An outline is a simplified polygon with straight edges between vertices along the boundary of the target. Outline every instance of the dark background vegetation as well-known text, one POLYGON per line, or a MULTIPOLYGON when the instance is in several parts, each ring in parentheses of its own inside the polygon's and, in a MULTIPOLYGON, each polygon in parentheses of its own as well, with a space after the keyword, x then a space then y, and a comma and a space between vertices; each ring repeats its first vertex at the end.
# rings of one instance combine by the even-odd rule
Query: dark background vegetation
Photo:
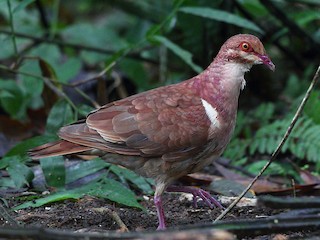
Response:
MULTIPOLYGON (((59 127, 83 117, 95 107, 126 96, 160 86, 178 82, 190 78, 208 66, 226 39, 238 33, 251 33, 260 38, 277 69, 273 74, 262 66, 256 66, 246 75, 247 86, 241 95, 237 125, 234 137, 224 155, 228 162, 249 174, 256 174, 280 140, 320 61, 320 2, 316 0, 217 0, 164 0, 160 1, 148 0, 139 1, 121 0, 70 0, 66 1, 52 0, 0 0, 0 7, 0 181, 1 196, 6 198, 12 189, 23 192, 27 189, 42 191, 49 189, 53 194, 35 201, 32 197, 22 199, 22 204, 15 209, 30 206, 39 206, 46 203, 67 198, 79 198, 87 193, 130 206, 141 207, 132 191, 128 188, 152 194, 151 181, 137 176, 131 172, 108 164, 98 159, 82 162, 65 162, 63 157, 43 159, 39 162, 32 161, 25 153, 30 148, 55 139, 59 127)), ((317 86, 310 99, 302 116, 277 161, 273 163, 267 173, 270 176, 280 176, 284 185, 289 186, 293 180, 298 184, 306 184, 301 171, 318 179, 320 170, 320 92, 317 86)))

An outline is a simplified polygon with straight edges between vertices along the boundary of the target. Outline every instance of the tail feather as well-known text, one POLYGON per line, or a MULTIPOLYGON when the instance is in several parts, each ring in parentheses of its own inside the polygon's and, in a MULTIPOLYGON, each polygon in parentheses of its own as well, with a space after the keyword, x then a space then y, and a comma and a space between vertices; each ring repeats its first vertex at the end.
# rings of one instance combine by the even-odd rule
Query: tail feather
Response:
POLYGON ((74 143, 63 140, 61 140, 54 142, 45 144, 38 147, 32 149, 28 152, 30 157, 33 159, 40 159, 40 158, 56 156, 71 154, 75 153, 79 153, 93 149, 90 147, 82 146, 74 143))

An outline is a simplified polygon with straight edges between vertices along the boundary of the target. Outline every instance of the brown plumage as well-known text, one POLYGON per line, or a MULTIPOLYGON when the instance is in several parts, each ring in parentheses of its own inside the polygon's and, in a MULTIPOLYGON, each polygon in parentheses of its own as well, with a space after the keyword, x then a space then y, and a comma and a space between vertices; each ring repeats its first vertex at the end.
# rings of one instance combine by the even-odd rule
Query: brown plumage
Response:
POLYGON ((221 155, 231 137, 235 124, 239 94, 245 85, 244 74, 255 64, 264 64, 274 71, 274 65, 266 54, 265 50, 259 39, 252 35, 240 34, 229 38, 221 48, 217 56, 207 69, 198 75, 186 81, 176 84, 162 87, 138 94, 106 105, 89 114, 85 121, 80 122, 61 128, 58 134, 61 140, 53 143, 49 143, 31 150, 30 154, 32 158, 37 159, 43 157, 79 153, 97 155, 109 162, 121 165, 133 170, 144 176, 154 178, 156 183, 155 200, 159 221, 159 229, 165 229, 165 223, 161 200, 161 194, 165 191, 185 191, 193 194, 195 198, 200 196, 211 208, 215 205, 222 206, 206 192, 198 188, 184 187, 168 187, 173 180, 185 175, 199 170, 221 155))

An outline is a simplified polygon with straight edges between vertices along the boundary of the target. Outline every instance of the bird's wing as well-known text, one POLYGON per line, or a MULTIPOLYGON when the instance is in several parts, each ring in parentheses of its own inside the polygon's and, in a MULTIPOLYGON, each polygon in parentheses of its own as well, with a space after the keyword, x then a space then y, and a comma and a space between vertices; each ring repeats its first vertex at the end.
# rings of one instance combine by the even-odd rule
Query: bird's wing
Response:
POLYGON ((59 136, 63 139, 80 144, 84 146, 89 146, 110 152, 120 153, 126 155, 134 155, 148 157, 156 157, 163 156, 168 160, 177 160, 185 158, 189 154, 193 154, 199 151, 207 141, 210 123, 202 105, 201 100, 192 90, 185 89, 182 84, 178 85, 170 86, 160 88, 146 92, 118 101, 106 105, 88 115, 85 124, 80 124, 70 125, 61 129, 59 136))

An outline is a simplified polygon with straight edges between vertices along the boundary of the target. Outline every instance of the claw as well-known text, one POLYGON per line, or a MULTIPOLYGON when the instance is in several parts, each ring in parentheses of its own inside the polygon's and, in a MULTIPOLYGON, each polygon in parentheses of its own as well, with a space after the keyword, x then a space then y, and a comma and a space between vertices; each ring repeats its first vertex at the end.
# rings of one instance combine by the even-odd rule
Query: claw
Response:
POLYGON ((184 186, 169 186, 166 191, 169 192, 182 192, 189 193, 193 195, 193 203, 194 207, 197 207, 197 199, 198 197, 202 199, 204 201, 206 205, 208 205, 211 209, 215 207, 215 206, 223 209, 224 207, 214 198, 208 192, 196 187, 184 186))

